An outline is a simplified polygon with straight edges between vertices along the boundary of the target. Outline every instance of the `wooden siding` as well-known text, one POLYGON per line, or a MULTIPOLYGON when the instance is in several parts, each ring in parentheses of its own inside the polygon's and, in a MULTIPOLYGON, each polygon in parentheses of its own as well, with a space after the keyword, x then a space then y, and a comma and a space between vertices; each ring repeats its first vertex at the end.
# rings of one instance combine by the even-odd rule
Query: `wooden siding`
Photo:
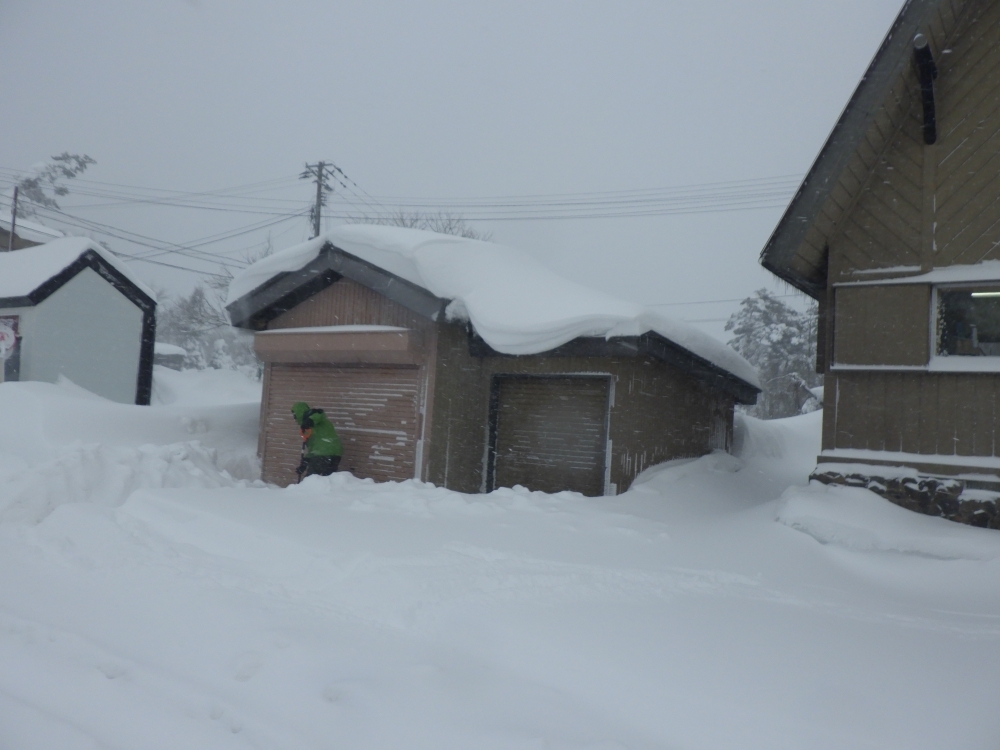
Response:
POLYGON ((938 139, 933 146, 923 144, 919 89, 913 69, 903 73, 900 98, 888 102, 831 197, 808 239, 813 247, 829 246, 830 281, 849 280, 857 270, 888 269, 887 276, 900 275, 899 267, 940 267, 958 263, 967 264, 1000 257, 1000 43, 1000 4, 977 0, 960 9, 953 4, 950 18, 932 25, 930 36, 939 72, 934 88, 938 139), (884 140, 870 137, 875 130, 885 134, 884 140), (888 120, 896 123, 890 133, 888 120))
MULTIPOLYGON (((918 90, 912 69, 900 75, 907 88, 900 99, 885 106, 899 113, 896 129, 874 160, 875 143, 866 157, 860 150, 857 157, 872 167, 853 196, 850 189, 837 193, 843 213, 817 222, 812 242, 829 244, 830 285, 840 280, 858 280, 857 270, 886 269, 883 278, 914 273, 898 266, 925 269, 1000 258, 1000 37, 1000 3, 972 0, 966 3, 943 3, 938 23, 928 33, 939 69, 935 92, 938 139, 934 145, 923 144, 918 90)), ((822 448, 968 456, 997 456, 997 422, 1000 394, 1000 373, 939 373, 923 371, 827 371, 822 448)), ((929 356, 930 292, 929 285, 898 286, 836 287, 832 330, 833 356, 837 365, 926 365, 929 356)))
POLYGON ((510 487, 520 485, 536 491, 553 492, 569 490, 592 496, 604 495, 609 399, 609 378, 588 376, 554 377, 500 377, 496 379, 494 409, 491 418, 495 425, 493 480, 487 487, 510 487))
POLYGON ((343 278, 268 323, 268 329, 340 325, 387 325, 422 330, 432 326, 431 322, 384 296, 350 279, 343 278))
POLYGON ((1000 257, 997 248, 1000 243, 1000 3, 977 3, 976 12, 965 18, 950 55, 941 56, 941 72, 935 87, 938 103, 940 140, 934 151, 937 159, 934 214, 936 251, 934 265, 967 264, 1000 257))
POLYGON ((341 468, 361 478, 372 478, 378 481, 414 479, 419 433, 419 402, 422 377, 417 367, 345 367, 317 364, 268 364, 266 411, 263 415, 262 475, 264 480, 284 486, 295 481, 295 469, 299 462, 301 441, 298 428, 290 412, 292 403, 304 401, 314 408, 322 408, 336 428, 344 448, 341 468))
POLYGON ((821 278, 827 265, 826 277, 832 281, 848 279, 853 271, 930 264, 935 241, 940 250, 944 228, 927 215, 926 207, 935 208, 935 184, 940 184, 943 175, 936 175, 936 168, 958 141, 958 133, 951 130, 963 117, 954 115, 956 94, 949 98, 948 89, 958 90, 956 83, 978 58, 960 53, 959 46, 976 47, 982 55, 985 47, 972 39, 997 38, 993 19, 998 7, 987 0, 944 0, 933 13, 924 31, 941 72, 935 84, 939 141, 938 146, 924 147, 922 136, 922 106, 915 68, 910 59, 903 61, 896 78, 843 171, 788 264, 792 271, 808 278, 821 278))
POLYGON ((1000 402, 1000 373, 940 373, 867 371, 834 373, 827 375, 823 449, 849 449, 966 456, 997 456, 997 421, 1000 402))
MULTIPOLYGON (((415 314, 374 291, 344 278, 269 323, 269 329, 354 324, 394 325, 422 332, 423 347, 417 354, 420 389, 417 399, 419 417, 417 461, 423 463, 422 476, 429 481, 468 493, 485 490, 490 407, 490 388, 494 375, 601 373, 611 375, 612 403, 610 426, 609 481, 623 492, 643 469, 668 459, 700 456, 716 448, 728 449, 732 440, 733 398, 711 388, 698 379, 651 358, 625 357, 470 357, 467 331, 463 325, 436 323, 415 314)), ((268 444, 290 405, 279 404, 280 393, 275 367, 309 367, 275 362, 266 367, 259 448, 265 464, 265 478, 288 476, 292 457, 286 453, 272 475, 268 444)))
MULTIPOLYGON (((433 323, 380 294, 349 279, 343 278, 268 323, 268 330, 337 325, 382 325, 403 327, 410 330, 406 359, 415 363, 417 367, 406 369, 419 383, 416 405, 418 412, 414 422, 415 459, 421 463, 421 476, 425 475, 427 453, 420 448, 428 436, 433 408, 433 394, 435 375, 434 353, 436 346, 436 329, 433 323)), ((284 418, 283 406, 273 404, 278 385, 271 376, 272 363, 265 368, 264 390, 261 411, 261 435, 258 448, 266 481, 287 481, 287 456, 281 458, 275 474, 271 473, 267 441, 275 429, 281 429, 279 422, 268 422, 270 413, 284 418)), ((389 477, 384 471, 380 474, 373 469, 358 469, 358 476, 389 477)), ((397 478, 412 478, 416 473, 411 464, 397 478)), ((367 362, 378 367, 361 370, 376 373, 385 362, 367 362)), ((350 470, 351 465, 345 454, 343 469, 350 470)), ((292 362, 273 362, 274 366, 290 366, 292 362)), ((411 459, 407 458, 399 464, 405 467, 411 459)), ((292 400, 308 400, 304 395, 292 400)), ((288 358, 294 361, 301 358, 293 355, 288 358)), ((386 359, 385 355, 368 359, 386 359)), ((307 368, 298 371, 302 373, 310 372, 307 368)), ((338 430, 342 426, 335 421, 338 430)), ((342 361, 337 366, 346 366, 342 361)))
POLYGON ((610 375, 612 392, 609 437, 611 443, 609 481, 622 493, 643 469, 671 458, 702 456, 716 447, 729 447, 732 437, 733 400, 691 376, 653 359, 634 357, 473 357, 469 354, 467 333, 463 325, 443 324, 439 327, 434 419, 431 428, 428 481, 464 492, 484 491, 486 482, 490 389, 494 375, 590 373, 610 375))
POLYGON ((891 285, 887 286, 842 287, 835 289, 834 358, 837 365, 924 365, 928 363, 929 346, 930 287, 926 285, 891 285))

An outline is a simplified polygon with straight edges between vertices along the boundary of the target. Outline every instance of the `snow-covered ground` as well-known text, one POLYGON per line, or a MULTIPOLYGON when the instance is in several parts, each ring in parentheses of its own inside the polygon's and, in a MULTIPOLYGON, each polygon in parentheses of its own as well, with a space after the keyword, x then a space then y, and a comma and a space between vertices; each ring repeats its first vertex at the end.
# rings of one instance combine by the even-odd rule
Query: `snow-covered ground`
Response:
POLYGON ((804 485, 818 448, 820 413, 775 422, 739 421, 736 451, 651 468, 631 492, 610 499, 504 490, 472 497, 413 482, 378 485, 342 474, 279 490, 252 480, 256 434, 255 386, 221 373, 158 373, 159 406, 128 407, 96 399, 68 384, 0 384, 0 749, 155 748, 525 748, 538 749, 707 748, 996 748, 1000 723, 995 707, 1000 681, 1000 534, 903 512, 867 491, 804 485))

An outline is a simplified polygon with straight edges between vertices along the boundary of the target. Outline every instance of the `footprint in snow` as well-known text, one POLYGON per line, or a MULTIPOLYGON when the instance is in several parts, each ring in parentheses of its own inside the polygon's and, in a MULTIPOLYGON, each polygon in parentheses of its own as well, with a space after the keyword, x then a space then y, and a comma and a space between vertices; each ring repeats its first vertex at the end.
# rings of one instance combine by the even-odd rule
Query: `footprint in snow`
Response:
POLYGON ((234 680, 243 681, 247 681, 259 673, 263 665, 263 658, 258 652, 246 652, 235 657, 230 664, 230 672, 234 680))
POLYGON ((124 665, 118 664, 119 663, 108 662, 97 666, 97 668, 107 679, 112 680, 116 679, 126 674, 127 671, 124 665))

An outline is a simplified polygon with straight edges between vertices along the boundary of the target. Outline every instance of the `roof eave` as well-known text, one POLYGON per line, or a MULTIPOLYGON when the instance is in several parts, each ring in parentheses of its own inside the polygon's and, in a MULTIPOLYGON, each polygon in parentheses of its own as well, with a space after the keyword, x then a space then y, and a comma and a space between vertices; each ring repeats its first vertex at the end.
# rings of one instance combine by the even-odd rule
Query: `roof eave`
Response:
POLYGON ((496 351, 476 333, 471 324, 467 324, 469 332, 469 354, 474 357, 623 357, 648 356, 670 365, 731 396, 740 404, 751 405, 755 403, 760 389, 733 374, 661 335, 652 331, 636 336, 616 336, 611 338, 588 336, 575 338, 551 350, 529 354, 508 354, 496 351))

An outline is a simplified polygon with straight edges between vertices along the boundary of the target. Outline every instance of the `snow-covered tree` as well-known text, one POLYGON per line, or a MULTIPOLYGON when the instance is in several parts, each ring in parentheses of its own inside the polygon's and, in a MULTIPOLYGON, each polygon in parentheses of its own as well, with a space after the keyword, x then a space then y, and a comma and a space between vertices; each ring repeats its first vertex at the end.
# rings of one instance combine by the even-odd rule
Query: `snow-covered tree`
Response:
POLYGON ((726 324, 726 330, 734 333, 728 344, 758 369, 763 389, 756 405, 747 410, 751 415, 767 419, 785 417, 798 414, 804 401, 808 398, 808 389, 822 384, 822 376, 815 372, 816 340, 818 317, 816 304, 812 302, 804 312, 800 312, 787 305, 765 289, 758 289, 754 295, 745 299, 726 324))
POLYGON ((214 295, 199 285, 188 295, 173 299, 162 295, 157 317, 157 340, 181 346, 187 351, 186 367, 196 369, 238 369, 259 374, 260 368, 252 347, 252 335, 232 327, 227 315, 214 295))

